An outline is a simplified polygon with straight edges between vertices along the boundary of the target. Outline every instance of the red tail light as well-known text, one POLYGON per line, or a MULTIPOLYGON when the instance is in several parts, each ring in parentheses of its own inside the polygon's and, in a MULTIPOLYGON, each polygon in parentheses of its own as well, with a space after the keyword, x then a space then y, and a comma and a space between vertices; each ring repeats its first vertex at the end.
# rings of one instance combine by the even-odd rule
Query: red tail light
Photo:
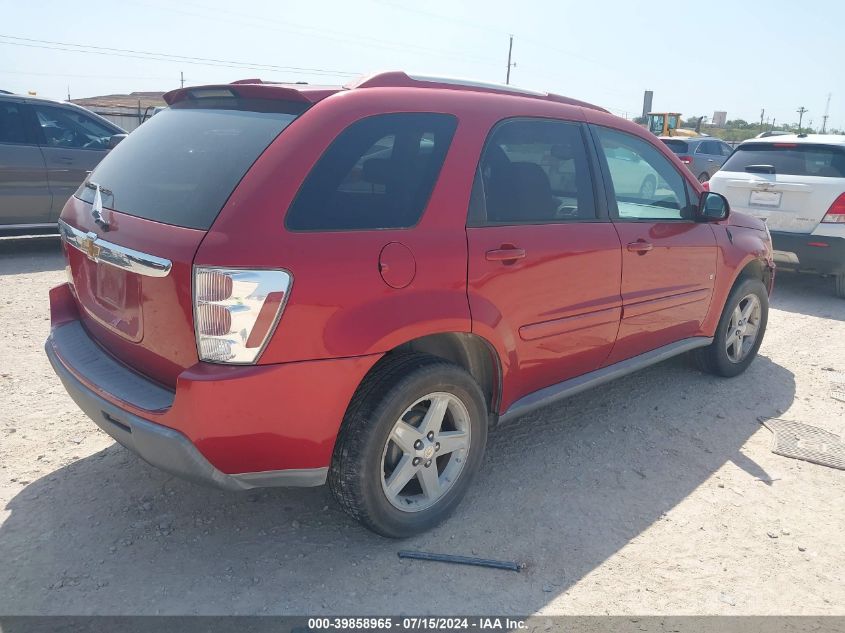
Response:
POLYGON ((701 185, 705 192, 706 191, 710 191, 710 186, 709 181, 704 181, 706 182, 702 182, 701 185))
POLYGON ((845 193, 842 193, 833 203, 822 220, 823 223, 845 223, 845 193))
POLYGON ((287 271, 266 269, 256 270, 198 267, 194 267, 194 308, 198 355, 201 361, 220 363, 255 364, 273 332, 284 308, 284 304, 292 283, 292 277, 287 271))
POLYGON ((682 155, 678 158, 686 165, 690 165, 694 162, 692 156, 684 155, 682 155))

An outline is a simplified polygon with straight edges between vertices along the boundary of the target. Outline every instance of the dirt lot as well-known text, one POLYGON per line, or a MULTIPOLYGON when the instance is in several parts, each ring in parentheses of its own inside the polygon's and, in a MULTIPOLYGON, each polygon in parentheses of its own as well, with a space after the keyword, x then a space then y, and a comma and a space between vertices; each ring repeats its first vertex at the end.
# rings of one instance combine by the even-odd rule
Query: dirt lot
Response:
POLYGON ((197 487, 152 469, 100 432, 74 405, 51 370, 41 348, 49 330, 47 290, 65 278, 55 239, 0 245, 0 614, 426 613, 731 614, 845 614, 845 472, 771 454, 771 433, 760 425, 757 417, 778 415, 845 434, 845 404, 830 396, 832 382, 845 380, 845 301, 834 299, 829 282, 811 277, 780 276, 762 354, 745 375, 731 381, 704 376, 679 358, 499 428, 492 434, 485 467, 458 513, 438 530, 402 543, 375 537, 339 512, 326 489, 228 493, 197 487), (527 570, 518 573, 399 560, 395 552, 403 548, 485 556, 526 562, 527 570))

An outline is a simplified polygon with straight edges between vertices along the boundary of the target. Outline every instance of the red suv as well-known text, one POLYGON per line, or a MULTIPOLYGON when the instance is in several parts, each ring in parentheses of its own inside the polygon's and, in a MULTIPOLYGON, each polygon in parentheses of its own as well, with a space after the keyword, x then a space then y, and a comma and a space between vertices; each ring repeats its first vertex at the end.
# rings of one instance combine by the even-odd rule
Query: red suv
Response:
POLYGON ((72 398, 105 432, 152 464, 178 476, 234 490, 266 486, 329 486, 344 510, 380 534, 397 537, 420 532, 440 522, 456 507, 481 463, 489 426, 677 354, 692 351, 702 368, 722 376, 737 376, 753 361, 764 334, 774 269, 770 239, 763 222, 729 211, 724 197, 703 190, 680 161, 648 131, 592 105, 555 95, 391 72, 341 88, 265 84, 257 80, 175 90, 165 96, 170 107, 137 129, 101 163, 64 207, 60 223, 70 280, 51 291, 52 330, 45 351, 72 398))

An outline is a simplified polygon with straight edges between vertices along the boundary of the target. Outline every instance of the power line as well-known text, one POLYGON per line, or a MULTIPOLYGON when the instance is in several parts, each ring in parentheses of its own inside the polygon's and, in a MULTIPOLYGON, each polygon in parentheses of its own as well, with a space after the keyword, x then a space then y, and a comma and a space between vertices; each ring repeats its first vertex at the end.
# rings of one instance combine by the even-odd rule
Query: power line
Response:
POLYGON ((499 61, 466 53, 450 53, 437 48, 427 47, 405 42, 385 40, 368 36, 352 35, 338 31, 280 20, 264 15, 253 15, 216 8, 213 13, 201 12, 202 6, 183 2, 189 8, 158 5, 135 1, 134 4, 166 12, 173 13, 215 21, 222 21, 228 24, 237 23, 253 28, 258 28, 301 36, 303 35, 369 48, 376 48, 438 56, 447 59, 457 59, 469 63, 489 65, 499 65, 499 61), (275 24, 293 28, 281 28, 275 24))
POLYGON ((60 77, 83 78, 108 79, 129 79, 152 80, 172 80, 172 76, 145 76, 123 75, 116 76, 112 75, 88 74, 54 73, 28 71, 24 71, 0 70, 0 75, 15 75, 38 76, 60 77))
POLYGON ((285 66, 209 58, 186 56, 129 49, 122 49, 47 40, 40 40, 0 34, 0 38, 13 41, 0 41, 0 44, 91 54, 114 56, 155 61, 175 62, 199 65, 242 69, 287 72, 295 74, 311 74, 335 76, 358 76, 360 72, 353 72, 327 69, 285 66))

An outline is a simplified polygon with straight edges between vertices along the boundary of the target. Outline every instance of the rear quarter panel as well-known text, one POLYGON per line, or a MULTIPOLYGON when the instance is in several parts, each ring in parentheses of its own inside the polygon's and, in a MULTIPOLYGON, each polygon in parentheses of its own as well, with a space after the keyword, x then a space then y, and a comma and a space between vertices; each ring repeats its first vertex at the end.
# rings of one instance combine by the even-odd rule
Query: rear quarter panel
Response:
MULTIPOLYGON (((465 228, 471 187, 483 143, 492 125, 510 116, 556 116, 564 110, 582 119, 581 108, 537 100, 450 90, 391 89, 370 88, 338 93, 320 102, 289 126, 258 160, 230 198, 202 244, 195 261, 198 265, 278 267, 291 271, 294 280, 288 304, 273 337, 261 358, 261 364, 383 353, 414 338, 436 333, 473 331, 467 292, 467 241, 465 228), (354 121, 385 112, 428 112, 452 114, 459 120, 455 135, 424 215, 417 226, 405 229, 328 232, 291 232, 284 228, 284 216, 305 177, 333 139, 354 121), (400 242, 412 252, 417 270, 409 286, 398 290, 387 285, 379 272, 379 252, 390 242, 400 242)), ((507 358, 511 346, 507 341, 490 340, 500 358, 507 358)))

